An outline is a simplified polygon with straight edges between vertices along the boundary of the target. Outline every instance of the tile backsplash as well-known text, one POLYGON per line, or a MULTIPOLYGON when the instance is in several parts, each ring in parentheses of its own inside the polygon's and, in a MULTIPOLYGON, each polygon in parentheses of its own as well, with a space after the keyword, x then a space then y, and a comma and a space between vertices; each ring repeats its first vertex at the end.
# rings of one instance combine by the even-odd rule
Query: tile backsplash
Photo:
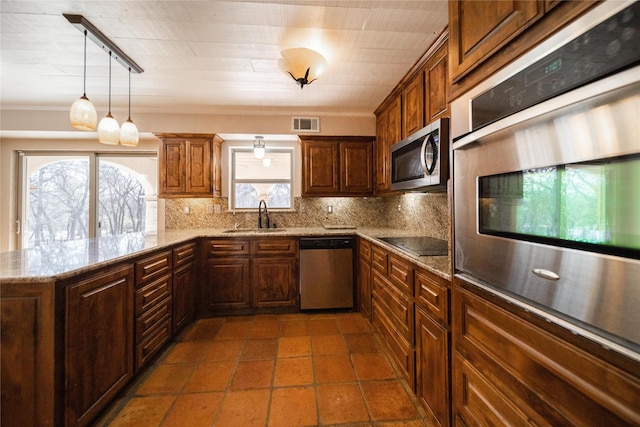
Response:
MULTIPOLYGON (((270 220, 279 227, 320 227, 324 225, 353 225, 359 227, 386 227, 404 229, 418 232, 422 234, 445 239, 449 239, 450 219, 447 193, 410 193, 386 197, 364 197, 298 198, 294 200, 295 212, 269 212, 270 220)), ((165 228, 171 229, 216 228, 233 228, 237 223, 240 228, 257 227, 258 221, 257 209, 252 211, 228 211, 228 198, 203 199, 199 197, 182 199, 165 199, 165 228)))

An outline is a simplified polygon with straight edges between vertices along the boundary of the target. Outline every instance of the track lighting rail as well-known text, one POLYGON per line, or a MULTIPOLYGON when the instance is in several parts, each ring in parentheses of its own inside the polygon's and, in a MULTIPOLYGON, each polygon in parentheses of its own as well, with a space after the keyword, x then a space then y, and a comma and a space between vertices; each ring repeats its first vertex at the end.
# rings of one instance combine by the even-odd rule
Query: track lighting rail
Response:
POLYGON ((88 33, 87 36, 107 53, 111 52, 112 58, 132 72, 138 73, 142 73, 145 71, 136 62, 127 55, 113 42, 96 27, 82 15, 70 14, 62 14, 71 24, 84 33, 85 29, 88 33))

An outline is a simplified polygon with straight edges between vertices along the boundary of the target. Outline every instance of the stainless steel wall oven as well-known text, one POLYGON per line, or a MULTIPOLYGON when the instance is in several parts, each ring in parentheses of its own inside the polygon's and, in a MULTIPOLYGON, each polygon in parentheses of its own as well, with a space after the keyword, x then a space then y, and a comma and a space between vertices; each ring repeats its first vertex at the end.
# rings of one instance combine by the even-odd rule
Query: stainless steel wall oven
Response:
POLYGON ((606 1, 507 67, 452 103, 455 262, 456 276, 492 291, 606 346, 640 361, 640 2, 606 1))

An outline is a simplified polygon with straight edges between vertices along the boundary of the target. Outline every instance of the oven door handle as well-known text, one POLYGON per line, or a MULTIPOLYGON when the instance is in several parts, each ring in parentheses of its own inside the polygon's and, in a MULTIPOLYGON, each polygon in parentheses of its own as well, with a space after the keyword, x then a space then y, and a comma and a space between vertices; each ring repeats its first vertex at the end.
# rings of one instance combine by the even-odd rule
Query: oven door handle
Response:
POLYGON ((429 135, 424 141, 421 148, 421 153, 420 157, 422 166, 425 174, 429 176, 432 175, 436 167, 438 160, 438 148, 437 144, 432 135, 429 135))

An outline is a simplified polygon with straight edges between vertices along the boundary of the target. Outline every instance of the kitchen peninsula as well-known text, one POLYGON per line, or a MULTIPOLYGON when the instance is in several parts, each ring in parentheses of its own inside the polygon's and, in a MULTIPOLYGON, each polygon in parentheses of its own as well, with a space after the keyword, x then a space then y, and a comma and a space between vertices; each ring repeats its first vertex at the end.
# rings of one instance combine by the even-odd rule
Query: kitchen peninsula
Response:
POLYGON ((279 229, 269 231, 202 229, 167 231, 152 235, 132 234, 70 242, 0 254, 2 305, 2 404, 5 419, 20 420, 23 425, 85 425, 91 422, 168 342, 177 331, 203 312, 196 304, 201 302, 203 264, 206 260, 205 243, 212 240, 234 242, 293 240, 297 243, 297 237, 354 235, 363 241, 383 249, 395 259, 403 260, 445 282, 450 281, 449 256, 415 257, 381 241, 377 238, 411 235, 410 231, 394 229, 372 229, 340 230, 310 227, 279 229))

